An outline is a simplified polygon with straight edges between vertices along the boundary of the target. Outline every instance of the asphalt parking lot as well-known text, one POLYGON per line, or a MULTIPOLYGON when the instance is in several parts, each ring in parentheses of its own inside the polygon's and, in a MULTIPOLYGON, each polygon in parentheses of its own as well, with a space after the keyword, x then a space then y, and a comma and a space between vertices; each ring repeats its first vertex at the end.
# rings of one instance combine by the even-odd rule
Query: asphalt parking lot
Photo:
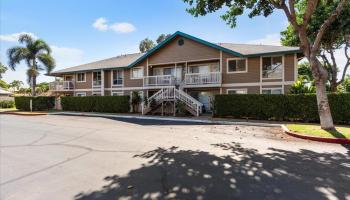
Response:
POLYGON ((57 116, 52 115, 31 117, 25 116, 0 115, 0 191, 2 200, 60 200, 73 199, 77 200, 142 199, 309 199, 350 199, 350 146, 310 142, 289 137, 282 133, 279 128, 246 126, 196 124, 179 122, 168 122, 153 120, 121 120, 95 117, 57 116))

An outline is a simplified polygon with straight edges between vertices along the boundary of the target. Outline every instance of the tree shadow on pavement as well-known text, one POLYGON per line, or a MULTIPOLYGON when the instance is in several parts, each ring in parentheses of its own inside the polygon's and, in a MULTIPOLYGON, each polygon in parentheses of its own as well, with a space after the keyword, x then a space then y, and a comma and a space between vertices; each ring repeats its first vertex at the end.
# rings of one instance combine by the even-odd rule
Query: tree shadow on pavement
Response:
POLYGON ((213 144, 225 156, 219 156, 203 151, 182 150, 176 147, 172 147, 168 149, 159 148, 134 157, 147 159, 148 163, 137 169, 131 171, 125 176, 112 175, 104 178, 107 184, 97 191, 82 192, 76 195, 74 199, 81 200, 137 199, 258 199, 298 199, 317 200, 334 198, 335 199, 350 199, 350 161, 347 155, 339 153, 320 153, 308 150, 302 150, 295 152, 271 148, 268 153, 260 153, 255 149, 243 147, 237 143, 213 144))

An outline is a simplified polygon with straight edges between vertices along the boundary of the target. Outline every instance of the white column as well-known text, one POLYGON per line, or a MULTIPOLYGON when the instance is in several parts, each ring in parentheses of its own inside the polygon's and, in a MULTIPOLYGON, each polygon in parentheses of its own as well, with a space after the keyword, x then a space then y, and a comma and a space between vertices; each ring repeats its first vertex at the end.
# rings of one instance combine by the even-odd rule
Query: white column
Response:
POLYGON ((104 70, 101 70, 101 96, 104 96, 105 89, 104 84, 105 86, 104 81, 104 70))

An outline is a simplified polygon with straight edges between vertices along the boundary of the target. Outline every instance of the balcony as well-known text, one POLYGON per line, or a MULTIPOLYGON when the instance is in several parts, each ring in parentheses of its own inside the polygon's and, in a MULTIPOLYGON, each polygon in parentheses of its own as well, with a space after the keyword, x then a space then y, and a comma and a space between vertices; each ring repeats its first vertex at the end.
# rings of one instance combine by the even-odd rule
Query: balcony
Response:
POLYGON ((74 89, 74 82, 72 81, 54 81, 56 82, 51 82, 49 85, 49 90, 54 91, 73 91, 74 89))
POLYGON ((171 86, 175 85, 175 77, 171 75, 160 75, 158 76, 145 76, 143 79, 143 85, 146 86, 171 86))
POLYGON ((221 84, 221 72, 210 72, 208 73, 189 73, 185 74, 185 84, 188 85, 198 85, 217 84, 221 84))

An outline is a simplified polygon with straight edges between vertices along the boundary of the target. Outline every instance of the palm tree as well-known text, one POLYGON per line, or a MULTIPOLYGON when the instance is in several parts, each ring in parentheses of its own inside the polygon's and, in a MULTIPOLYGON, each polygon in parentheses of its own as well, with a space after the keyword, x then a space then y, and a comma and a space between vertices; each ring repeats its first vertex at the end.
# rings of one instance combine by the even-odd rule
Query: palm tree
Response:
POLYGON ((19 41, 21 44, 25 44, 25 47, 20 46, 16 46, 9 49, 8 48, 9 66, 12 70, 15 70, 16 65, 20 63, 21 61, 25 61, 28 67, 27 74, 28 78, 28 82, 32 89, 32 96, 36 95, 35 89, 36 87, 36 79, 39 74, 39 71, 46 70, 48 74, 52 71, 55 66, 55 62, 51 54, 51 49, 48 44, 44 41, 40 39, 33 39, 30 35, 26 34, 19 35, 19 41))
POLYGON ((4 74, 7 70, 8 68, 0 62, 0 79, 2 79, 2 74, 4 74))

